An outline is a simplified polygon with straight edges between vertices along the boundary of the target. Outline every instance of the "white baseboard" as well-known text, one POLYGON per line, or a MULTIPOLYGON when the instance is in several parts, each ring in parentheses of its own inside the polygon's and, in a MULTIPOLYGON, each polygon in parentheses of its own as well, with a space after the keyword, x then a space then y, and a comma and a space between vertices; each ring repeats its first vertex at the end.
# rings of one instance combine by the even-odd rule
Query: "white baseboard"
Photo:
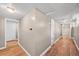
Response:
POLYGON ((60 40, 61 36, 60 37, 56 39, 53 43, 54 44, 58 41, 60 40))
POLYGON ((73 39, 74 42, 78 51, 79 51, 79 48, 75 40, 73 39))
POLYGON ((6 48, 7 47, 3 47, 1 48, 0 49, 1 50, 6 48))
POLYGON ((5 42, 5 46, 0 48, 0 50, 5 49, 6 49, 6 39, 5 42))
POLYGON ((6 40, 6 42, 12 41, 16 41, 17 40, 18 42, 18 39, 13 39, 9 40, 6 40))
POLYGON ((18 41, 19 46, 24 50, 27 55, 28 53, 28 56, 31 56, 23 47, 18 41))
POLYGON ((47 51, 51 48, 51 44, 41 55, 40 53, 40 56, 44 56, 47 51))

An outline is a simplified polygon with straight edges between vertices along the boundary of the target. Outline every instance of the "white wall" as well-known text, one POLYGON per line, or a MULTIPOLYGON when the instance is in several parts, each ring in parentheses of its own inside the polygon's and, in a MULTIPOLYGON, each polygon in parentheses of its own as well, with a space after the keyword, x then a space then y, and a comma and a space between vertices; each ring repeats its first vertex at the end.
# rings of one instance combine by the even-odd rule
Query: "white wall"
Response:
POLYGON ((71 37, 71 29, 70 24, 62 24, 62 36, 66 36, 71 37))
POLYGON ((61 34, 61 24, 55 21, 53 20, 55 19, 51 19, 51 43, 52 43, 56 40, 58 39, 56 38, 59 38, 61 34))
POLYGON ((73 29, 74 31, 73 36, 79 48, 79 14, 75 14, 73 17, 73 19, 76 19, 76 23, 75 21, 73 25, 73 29))
POLYGON ((51 44, 53 44, 62 34, 62 27, 61 23, 56 21, 53 19, 51 19, 51 44))
POLYGON ((60 23, 56 22, 55 21, 55 26, 54 30, 55 40, 61 36, 61 30, 62 28, 60 23))
POLYGON ((50 34, 50 23, 49 25, 50 21, 50 18, 39 11, 40 10, 35 9, 33 10, 22 19, 20 23, 20 42, 21 44, 24 48, 25 49, 32 55, 39 55, 47 48, 48 48, 51 43, 50 34), (32 30, 29 29, 32 28, 32 30))
POLYGON ((0 17, 0 48, 6 47, 5 46, 5 18, 4 17, 0 17))

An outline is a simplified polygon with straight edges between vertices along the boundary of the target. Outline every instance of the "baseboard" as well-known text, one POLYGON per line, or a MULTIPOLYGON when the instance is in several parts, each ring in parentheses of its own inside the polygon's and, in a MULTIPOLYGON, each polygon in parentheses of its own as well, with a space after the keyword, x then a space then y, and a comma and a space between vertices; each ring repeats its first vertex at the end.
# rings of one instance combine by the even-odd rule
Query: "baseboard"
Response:
POLYGON ((0 48, 0 50, 6 49, 6 40, 5 42, 5 46, 0 48))
POLYGON ((62 36, 60 36, 60 37, 56 39, 53 43, 54 44, 62 38, 62 36))
POLYGON ((51 47, 53 45, 54 41, 52 39, 51 42, 51 47))
POLYGON ((44 56, 46 53, 51 47, 51 45, 41 54, 40 55, 40 56, 44 56))
POLYGON ((31 56, 23 47, 18 41, 19 46, 24 50, 27 55, 28 53, 28 56, 31 56))
POLYGON ((17 41, 19 40, 7 40, 6 42, 17 41))
POLYGON ((0 50, 2 50, 6 48, 7 47, 4 47, 0 48, 0 50))
POLYGON ((0 49, 0 50, 5 49, 6 49, 6 42, 17 41, 19 40, 7 40, 9 41, 5 41, 5 46, 1 48, 0 49))
POLYGON ((78 51, 79 51, 79 48, 75 40, 73 39, 74 42, 78 51))

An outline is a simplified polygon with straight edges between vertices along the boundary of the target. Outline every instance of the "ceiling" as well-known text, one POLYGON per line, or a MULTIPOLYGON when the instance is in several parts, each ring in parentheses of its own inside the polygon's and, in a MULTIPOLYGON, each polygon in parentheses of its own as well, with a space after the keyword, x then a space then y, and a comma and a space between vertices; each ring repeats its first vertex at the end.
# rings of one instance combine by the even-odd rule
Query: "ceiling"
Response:
POLYGON ((79 4, 77 3, 13 3, 12 6, 15 7, 16 11, 15 13, 11 13, 6 10, 7 9, 1 8, 2 5, 6 5, 5 6, 9 4, 7 3, 0 3, 0 15, 6 17, 11 18, 20 19, 25 15, 29 13, 27 12, 30 12, 33 8, 37 8, 41 11, 47 15, 48 15, 55 19, 67 19, 68 17, 68 19, 72 17, 72 15, 77 14, 75 13, 79 13, 79 4))

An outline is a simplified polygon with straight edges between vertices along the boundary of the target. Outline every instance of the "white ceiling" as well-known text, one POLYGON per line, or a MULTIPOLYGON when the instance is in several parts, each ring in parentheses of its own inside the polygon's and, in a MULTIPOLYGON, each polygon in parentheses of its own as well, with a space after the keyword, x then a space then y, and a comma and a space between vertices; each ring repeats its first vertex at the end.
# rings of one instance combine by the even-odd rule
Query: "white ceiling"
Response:
MULTIPOLYGON (((76 13, 79 13, 79 4, 77 3, 39 3, 35 4, 31 3, 13 3, 12 6, 16 8, 17 12, 15 13, 11 13, 6 10, 5 9, 0 7, 0 15, 3 16, 10 18, 20 19, 34 8, 37 8, 44 13, 51 16, 52 17, 56 19, 61 19, 68 18, 72 18, 70 17, 76 13)), ((5 5, 5 6, 9 4, 4 3, 0 3, 0 6, 5 5)))

